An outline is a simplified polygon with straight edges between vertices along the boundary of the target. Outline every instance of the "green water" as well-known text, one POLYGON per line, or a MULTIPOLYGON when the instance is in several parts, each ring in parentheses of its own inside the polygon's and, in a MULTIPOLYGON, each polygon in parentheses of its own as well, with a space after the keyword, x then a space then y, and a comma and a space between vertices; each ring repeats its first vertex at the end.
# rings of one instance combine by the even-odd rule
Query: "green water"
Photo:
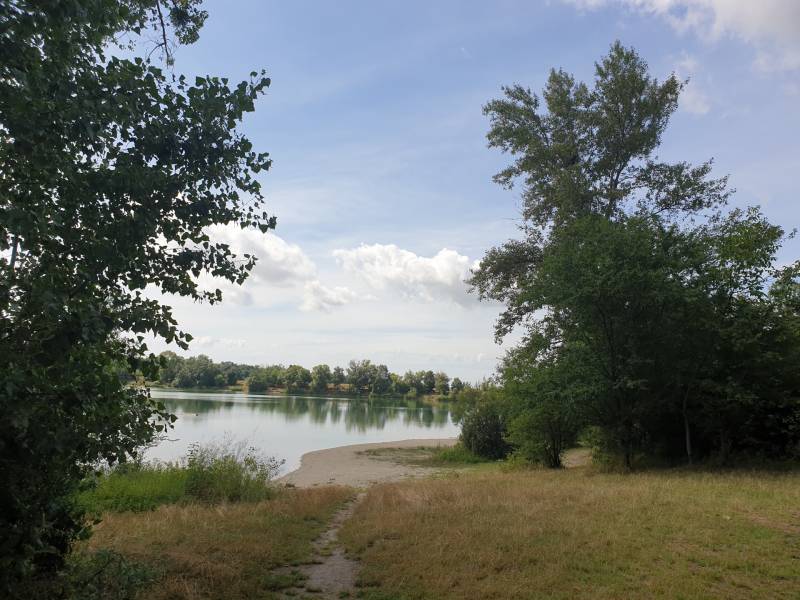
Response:
POLYGON ((165 404, 168 410, 179 416, 174 429, 168 433, 168 439, 146 452, 149 459, 174 460, 184 456, 190 443, 222 442, 225 438, 245 440, 265 453, 286 460, 283 473, 298 468, 302 454, 314 450, 353 444, 413 439, 457 437, 458 431, 446 406, 431 407, 413 401, 325 398, 294 396, 270 396, 240 393, 223 393, 152 389, 151 395, 165 404))

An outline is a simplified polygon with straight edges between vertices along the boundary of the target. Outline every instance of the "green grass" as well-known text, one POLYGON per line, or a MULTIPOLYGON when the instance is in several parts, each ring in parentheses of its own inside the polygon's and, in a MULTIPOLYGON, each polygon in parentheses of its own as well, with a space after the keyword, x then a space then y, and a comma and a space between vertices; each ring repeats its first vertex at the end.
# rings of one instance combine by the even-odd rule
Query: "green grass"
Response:
POLYGON ((98 475, 95 480, 86 482, 86 489, 78 494, 77 503, 91 515, 111 511, 148 511, 167 504, 194 502, 210 503, 247 501, 256 502, 268 499, 274 491, 268 484, 277 472, 281 463, 273 459, 261 457, 255 450, 242 443, 224 443, 220 445, 193 446, 185 460, 178 463, 163 464, 159 463, 123 464, 109 472, 98 475))
POLYGON ((177 503, 186 499, 186 484, 189 474, 187 468, 174 465, 147 465, 147 466, 119 469, 99 476, 94 484, 94 488, 83 491, 78 498, 78 502, 87 512, 95 514, 110 511, 141 511, 152 510, 161 505, 177 503))
POLYGON ((800 473, 723 473, 664 471, 624 475, 595 472, 590 468, 504 472, 495 468, 460 473, 458 477, 406 481, 373 487, 339 534, 348 549, 362 560, 359 581, 363 597, 373 599, 504 599, 719 598, 744 599, 759 598, 800 598, 800 473))
POLYGON ((473 453, 461 444, 457 444, 451 447, 445 447, 435 448, 433 452, 426 463, 433 466, 448 466, 471 465, 489 462, 484 458, 473 453))

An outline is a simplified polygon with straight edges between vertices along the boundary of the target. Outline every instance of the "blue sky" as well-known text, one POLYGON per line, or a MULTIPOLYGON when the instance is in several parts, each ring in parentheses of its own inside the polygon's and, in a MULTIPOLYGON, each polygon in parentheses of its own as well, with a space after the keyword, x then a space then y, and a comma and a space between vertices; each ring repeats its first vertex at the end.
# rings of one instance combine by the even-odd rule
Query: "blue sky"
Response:
MULTIPOLYGON (((278 230, 267 236, 220 231, 233 244, 262 256, 254 277, 240 290, 227 289, 223 305, 211 307, 170 299, 181 324, 197 338, 189 353, 254 363, 345 364, 351 358, 371 358, 397 370, 432 368, 473 381, 491 374, 505 347, 494 344, 492 326, 499 308, 468 295, 462 278, 488 248, 516 235, 518 196, 490 182, 508 158, 486 148, 487 121, 480 108, 507 84, 520 83, 539 90, 551 67, 561 67, 584 80, 591 80, 593 65, 616 39, 637 48, 660 79, 673 72, 692 79, 659 154, 663 159, 701 161, 714 156, 716 173, 730 175, 735 205, 759 204, 771 220, 790 230, 800 222, 795 192, 800 163, 800 2, 789 0, 572 0, 543 2, 275 2, 271 1, 206 2, 210 16, 196 45, 177 49, 175 71, 243 79, 252 70, 266 68, 274 83, 242 128, 258 149, 271 153, 275 167, 261 178, 271 211, 278 217, 278 230)), ((782 263, 797 259, 800 241, 788 240, 778 257, 782 263)))

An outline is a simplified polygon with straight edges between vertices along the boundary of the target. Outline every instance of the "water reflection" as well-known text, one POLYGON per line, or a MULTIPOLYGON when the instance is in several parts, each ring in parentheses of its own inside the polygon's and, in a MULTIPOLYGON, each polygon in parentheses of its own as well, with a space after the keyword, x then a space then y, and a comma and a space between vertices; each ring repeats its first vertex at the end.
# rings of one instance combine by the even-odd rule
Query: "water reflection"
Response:
POLYGON ((154 388, 152 396, 165 404, 166 408, 178 416, 175 429, 170 432, 170 440, 149 451, 150 457, 165 460, 173 460, 183 455, 191 442, 219 441, 223 436, 247 440, 270 454, 287 460, 287 471, 297 467, 302 454, 312 450, 350 444, 417 438, 441 438, 458 436, 447 405, 429 406, 419 402, 394 399, 351 399, 297 396, 270 396, 239 393, 204 393, 154 388))
POLYGON ((216 393, 209 394, 166 390, 153 390, 152 395, 162 401, 170 411, 181 417, 192 416, 208 419, 217 413, 245 410, 255 414, 261 413, 283 417, 287 422, 307 420, 316 425, 337 424, 343 419, 347 430, 365 431, 371 428, 383 429, 388 422, 401 420, 403 424, 426 427, 445 426, 450 422, 450 412, 446 405, 430 406, 400 399, 381 400, 328 398, 297 396, 250 396, 237 393, 235 398, 228 394, 216 393))

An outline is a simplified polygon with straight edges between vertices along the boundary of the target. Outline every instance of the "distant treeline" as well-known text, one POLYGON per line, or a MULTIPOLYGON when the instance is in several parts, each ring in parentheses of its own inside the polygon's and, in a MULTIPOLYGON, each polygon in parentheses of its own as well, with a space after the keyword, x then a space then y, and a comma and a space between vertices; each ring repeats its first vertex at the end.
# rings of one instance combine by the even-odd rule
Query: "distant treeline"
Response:
POLYGON ((321 364, 308 369, 299 365, 278 365, 258 366, 225 361, 216 363, 206 355, 184 358, 170 351, 161 353, 162 364, 158 380, 161 385, 179 388, 225 388, 240 386, 250 392, 256 393, 280 389, 291 393, 306 392, 322 394, 327 393, 343 393, 356 395, 399 396, 409 398, 435 394, 441 396, 455 395, 471 386, 457 377, 451 379, 446 373, 429 370, 409 371, 402 375, 390 372, 386 365, 376 364, 369 360, 350 360, 346 368, 321 364))

